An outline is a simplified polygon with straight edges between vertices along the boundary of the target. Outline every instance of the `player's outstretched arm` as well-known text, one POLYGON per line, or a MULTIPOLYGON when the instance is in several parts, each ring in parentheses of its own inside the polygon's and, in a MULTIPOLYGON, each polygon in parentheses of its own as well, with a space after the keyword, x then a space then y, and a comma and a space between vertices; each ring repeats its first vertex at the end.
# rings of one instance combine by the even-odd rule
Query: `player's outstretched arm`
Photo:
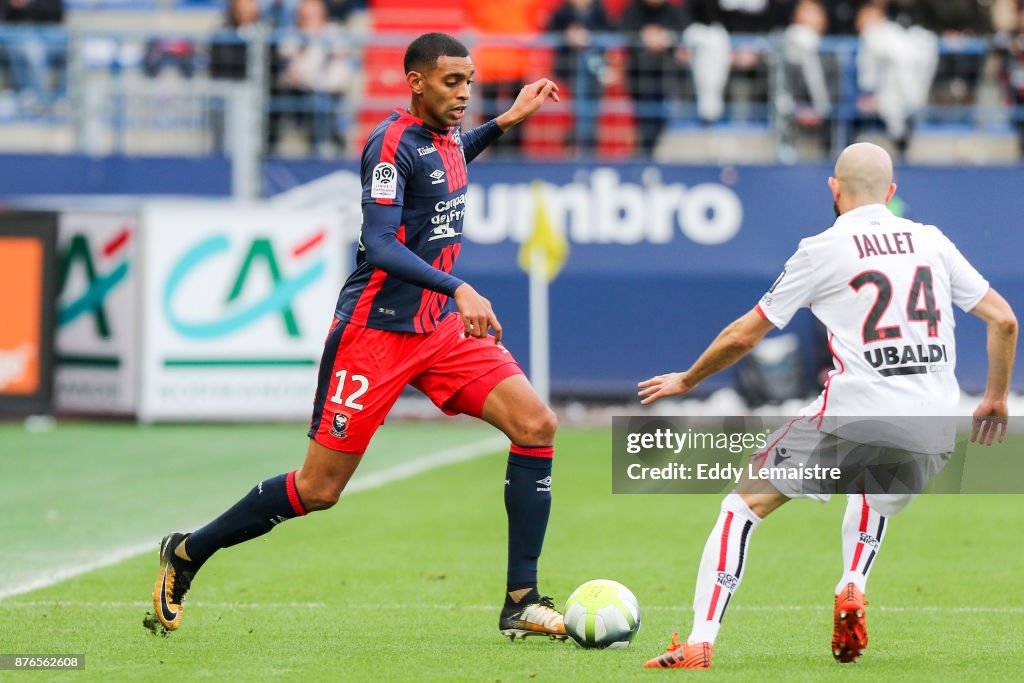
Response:
POLYGON ((970 312, 987 323, 987 340, 988 374, 985 395, 975 411, 970 441, 990 446, 997 435, 999 443, 1003 442, 1006 434, 1008 412, 1007 401, 1015 356, 1015 350, 1018 333, 1018 322, 1012 309, 1002 296, 992 288, 970 312))
POLYGON ((558 85, 547 79, 541 79, 523 88, 510 109, 496 118, 480 126, 462 134, 465 161, 468 165, 488 146, 509 128, 520 123, 538 110, 548 98, 559 102, 558 85))
POLYGON ((726 327, 705 351, 688 371, 659 375, 639 383, 638 395, 641 399, 641 403, 646 405, 665 397, 684 394, 690 391, 706 378, 732 365, 752 350, 774 326, 759 313, 753 309, 726 327))
POLYGON ((503 132, 522 122, 537 112, 548 99, 559 102, 558 87, 553 81, 543 78, 523 87, 510 109, 497 117, 496 121, 503 132))
POLYGON ((466 337, 471 336, 482 338, 487 336, 489 328, 493 329, 496 344, 501 340, 502 328, 492 308, 490 301, 478 293, 467 283, 463 283, 455 290, 454 297, 456 305, 463 318, 466 337))

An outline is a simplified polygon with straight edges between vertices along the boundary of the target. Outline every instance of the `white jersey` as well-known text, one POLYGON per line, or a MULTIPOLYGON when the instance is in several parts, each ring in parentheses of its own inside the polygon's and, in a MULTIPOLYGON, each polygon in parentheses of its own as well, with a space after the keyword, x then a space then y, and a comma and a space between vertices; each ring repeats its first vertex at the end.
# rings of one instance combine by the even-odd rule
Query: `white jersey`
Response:
MULTIPOLYGON (((778 328, 784 328, 798 309, 806 306, 826 326, 834 367, 819 398, 804 413, 825 416, 954 416, 959 402, 959 388, 955 377, 956 357, 952 303, 969 312, 986 294, 990 286, 938 228, 896 217, 882 204, 862 206, 844 214, 825 232, 802 240, 773 286, 761 299, 757 310, 778 328)), ((929 453, 946 449, 935 447, 929 453)))

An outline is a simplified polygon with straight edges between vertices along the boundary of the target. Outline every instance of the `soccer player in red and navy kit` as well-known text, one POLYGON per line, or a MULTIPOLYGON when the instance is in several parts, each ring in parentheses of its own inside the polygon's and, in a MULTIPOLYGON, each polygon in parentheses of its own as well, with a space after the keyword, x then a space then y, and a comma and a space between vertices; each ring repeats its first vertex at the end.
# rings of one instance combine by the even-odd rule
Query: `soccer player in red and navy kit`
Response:
POLYGON ((550 510, 551 467, 557 418, 533 390, 513 357, 500 343, 502 328, 488 300, 450 273, 459 255, 467 187, 467 165, 506 130, 534 114, 547 100, 558 101, 557 86, 547 78, 525 86, 509 111, 471 131, 461 132, 475 70, 466 47, 449 35, 429 32, 409 44, 404 60, 407 82, 412 93, 410 108, 396 110, 369 135, 361 160, 363 222, 356 267, 341 290, 321 363, 306 458, 302 468, 262 481, 232 508, 192 534, 172 533, 163 539, 160 549, 160 571, 154 591, 155 614, 167 631, 180 626, 183 599, 196 572, 216 551, 262 535, 284 520, 333 507, 358 465, 372 437, 407 384, 419 389, 447 414, 465 413, 488 421, 507 435, 512 443, 505 476, 505 500, 509 535, 506 597, 499 621, 500 632, 510 638, 540 635, 564 639, 563 617, 537 589, 537 566, 550 510))

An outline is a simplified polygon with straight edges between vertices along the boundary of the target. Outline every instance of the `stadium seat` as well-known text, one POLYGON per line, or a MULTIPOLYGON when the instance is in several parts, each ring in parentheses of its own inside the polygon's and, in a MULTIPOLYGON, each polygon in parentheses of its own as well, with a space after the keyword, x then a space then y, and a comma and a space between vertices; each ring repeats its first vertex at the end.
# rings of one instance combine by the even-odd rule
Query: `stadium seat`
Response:
POLYGON ((417 0, 371 0, 370 7, 375 32, 393 32, 418 34, 430 31, 438 31, 450 33, 459 33, 465 28, 465 21, 462 0, 433 0, 427 3, 417 0))

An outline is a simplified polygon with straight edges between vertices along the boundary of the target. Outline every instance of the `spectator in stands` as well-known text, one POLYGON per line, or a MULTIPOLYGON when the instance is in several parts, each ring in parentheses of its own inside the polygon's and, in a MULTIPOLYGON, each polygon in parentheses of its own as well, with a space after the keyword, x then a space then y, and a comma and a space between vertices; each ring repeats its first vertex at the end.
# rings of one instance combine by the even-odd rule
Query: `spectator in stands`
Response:
POLYGON ((783 33, 782 42, 783 52, 787 67, 787 91, 778 105, 781 111, 791 110, 793 120, 801 127, 819 126, 831 112, 831 99, 819 50, 822 36, 828 31, 828 16, 824 5, 818 0, 799 0, 794 9, 792 22, 783 33))
POLYGON ((681 62, 684 56, 679 47, 681 33, 691 23, 692 18, 687 8, 664 0, 632 0, 625 10, 621 26, 629 41, 626 70, 628 87, 634 102, 640 151, 648 155, 652 153, 667 122, 666 101, 669 95, 677 91, 677 83, 681 74, 681 62))
POLYGON ((823 6, 825 7, 828 18, 828 35, 851 36, 856 35, 856 16, 859 9, 865 2, 865 0, 823 0, 823 6))
POLYGON ((1016 122, 1021 148, 1024 149, 1024 97, 1024 0, 995 0, 993 7, 993 24, 997 32, 993 43, 998 47, 1001 60, 1000 78, 1006 91, 1008 101, 1016 108, 1016 122))
POLYGON ((247 43, 255 36, 255 32, 261 27, 261 10, 258 0, 229 0, 226 12, 224 26, 214 34, 211 40, 209 59, 209 71, 211 78, 225 80, 245 80, 248 68, 248 58, 247 43))
POLYGON ((355 19, 357 15, 367 10, 367 4, 366 0, 326 0, 329 21, 333 23, 343 24, 348 24, 355 19))
POLYGON ((914 0, 910 5, 914 13, 915 23, 945 38, 954 38, 964 36, 984 36, 992 33, 992 0, 914 0))
MULTIPOLYGON (((476 69, 475 96, 481 100, 480 110, 487 119, 493 118, 509 108, 527 81, 531 65, 531 51, 525 44, 536 37, 542 24, 543 13, 548 5, 544 0, 504 0, 500 2, 482 2, 478 0, 466 0, 464 7, 470 29, 479 33, 477 46, 473 50, 476 69)), ((489 147, 490 153, 497 155, 517 153, 521 147, 523 126, 516 126, 509 129, 489 147)))
POLYGON ((907 29, 888 19, 885 10, 869 3, 858 11, 857 26, 860 38, 857 62, 859 87, 865 95, 857 104, 863 113, 875 113, 880 117, 889 136, 894 142, 899 153, 904 153, 908 144, 912 118, 926 106, 938 59, 938 39, 934 33, 917 26, 907 29))
POLYGON ((276 61, 276 81, 272 90, 273 101, 271 109, 269 142, 272 151, 279 142, 282 120, 287 113, 291 113, 306 133, 313 149, 323 156, 331 153, 330 144, 343 149, 344 142, 335 124, 342 98, 353 82, 357 69, 356 60, 346 46, 343 33, 337 25, 329 23, 326 2, 322 0, 301 0, 296 11, 296 31, 282 37, 277 46, 276 61))
POLYGON ((690 55, 691 65, 696 91, 698 114, 703 122, 714 122, 721 118, 724 112, 725 91, 731 68, 740 73, 751 83, 761 85, 756 99, 767 103, 767 74, 757 72, 761 61, 759 54, 749 48, 732 52, 729 34, 763 34, 784 28, 789 22, 792 11, 793 0, 697 0, 693 5, 695 23, 685 31, 683 38, 690 55))
MULTIPOLYGON (((246 79, 248 72, 248 45, 262 26, 259 0, 228 0, 224 25, 211 38, 209 54, 209 75, 213 80, 242 81, 246 79)), ((215 151, 224 151, 226 128, 225 105, 222 100, 219 106, 212 107, 212 125, 215 151)))
MULTIPOLYGON (((914 0, 911 10, 914 23, 940 36, 946 45, 954 48, 963 47, 966 39, 991 35, 993 31, 991 0, 914 0)), ((941 104, 966 105, 973 102, 974 94, 986 56, 985 54, 949 53, 940 56, 933 92, 941 104)))
MULTIPOLYGON (((64 61, 66 53, 66 42, 62 37, 58 42, 51 38, 31 32, 32 27, 41 28, 62 24, 64 16, 63 0, 0 0, 0 23, 8 25, 15 24, 25 26, 26 31, 11 36, 6 43, 5 48, 9 69, 10 84, 17 93, 22 107, 30 110, 51 104, 56 90, 51 84, 51 70, 54 65, 64 61)), ((63 86, 58 86, 57 91, 63 90, 63 86)))
POLYGON ((596 144, 596 129, 597 113, 602 92, 602 77, 607 67, 603 50, 593 45, 593 34, 610 32, 612 28, 603 4, 600 0, 564 0, 553 12, 548 24, 548 31, 557 35, 564 42, 555 52, 555 74, 561 87, 560 94, 564 99, 566 91, 571 94, 575 118, 574 141, 577 151, 589 154, 593 152, 596 144))

